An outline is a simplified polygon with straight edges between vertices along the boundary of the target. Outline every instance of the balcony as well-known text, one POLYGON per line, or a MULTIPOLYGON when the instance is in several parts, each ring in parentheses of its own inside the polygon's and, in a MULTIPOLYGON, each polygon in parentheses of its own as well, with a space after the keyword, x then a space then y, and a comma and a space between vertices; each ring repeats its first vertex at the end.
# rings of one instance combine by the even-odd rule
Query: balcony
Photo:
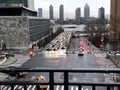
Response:
POLYGON ((22 71, 26 72, 24 71, 30 72, 34 72, 32 73, 39 72, 46 73, 46 71, 49 75, 49 81, 38 82, 34 81, 28 81, 30 80, 26 81, 27 80, 23 81, 19 81, 11 80, 0 81, 0 85, 9 85, 11 88, 11 90, 14 90, 14 86, 17 85, 22 85, 24 88, 24 90, 28 90, 27 87, 27 85, 40 85, 38 84, 45 85, 49 85, 49 90, 55 90, 54 87, 56 85, 62 85, 64 86, 64 90, 69 90, 69 86, 74 85, 72 86, 77 86, 78 88, 78 90, 82 90, 82 86, 89 86, 93 88, 90 90, 97 90, 96 88, 97 86, 106 87, 106 90, 115 90, 112 88, 117 87, 119 88, 119 89, 118 89, 116 90, 120 90, 120 89, 119 87, 120 85, 120 83, 118 82, 82 82, 76 81, 78 82, 70 81, 69 78, 69 74, 71 73, 75 73, 79 74, 84 73, 91 73, 89 74, 96 73, 101 73, 99 74, 106 73, 120 73, 120 69, 104 69, 106 68, 100 69, 81 69, 83 68, 79 69, 34 69, 30 68, 32 69, 21 70, 23 69, 19 70, 14 70, 16 71, 10 70, 0 69, 0 72, 5 72, 9 71, 16 72, 24 72, 22 71), (55 73, 60 73, 58 72, 62 72, 64 77, 63 80, 64 81, 57 81, 57 83, 54 79, 55 75, 55 73))

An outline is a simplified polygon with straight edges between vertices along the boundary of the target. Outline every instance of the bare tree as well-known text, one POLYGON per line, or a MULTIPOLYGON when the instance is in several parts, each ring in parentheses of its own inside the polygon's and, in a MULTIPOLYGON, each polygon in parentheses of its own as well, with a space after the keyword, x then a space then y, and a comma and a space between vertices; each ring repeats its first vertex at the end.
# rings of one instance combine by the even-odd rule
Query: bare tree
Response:
POLYGON ((94 44, 99 47, 101 42, 100 41, 100 40, 103 36, 104 40, 106 40, 105 43, 107 41, 108 37, 109 30, 109 26, 108 28, 107 25, 105 21, 106 20, 99 19, 95 19, 97 20, 93 20, 86 23, 86 27, 84 28, 86 32, 87 34, 88 32, 88 37, 90 41, 94 44))

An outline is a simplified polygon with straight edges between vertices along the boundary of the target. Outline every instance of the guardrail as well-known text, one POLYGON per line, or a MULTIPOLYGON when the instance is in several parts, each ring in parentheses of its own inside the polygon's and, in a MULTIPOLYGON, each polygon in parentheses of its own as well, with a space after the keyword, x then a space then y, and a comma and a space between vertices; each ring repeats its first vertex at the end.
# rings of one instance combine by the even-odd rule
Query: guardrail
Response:
POLYGON ((108 83, 104 82, 95 82, 97 83, 91 82, 78 82, 80 81, 76 82, 73 82, 69 81, 69 73, 120 73, 120 69, 108 69, 104 68, 106 69, 26 69, 22 70, 24 69, 18 70, 10 70, 0 69, 0 72, 6 72, 10 71, 15 72, 21 72, 25 71, 30 72, 45 72, 49 73, 49 82, 47 81, 42 82, 30 81, 17 81, 13 80, 7 81, 0 81, 0 85, 9 85, 11 86, 11 90, 14 90, 14 85, 22 85, 24 86, 24 90, 28 90, 27 89, 26 85, 37 85, 42 84, 40 85, 45 85, 45 84, 50 86, 49 90, 50 88, 50 90, 54 90, 54 85, 64 85, 64 90, 69 90, 69 85, 74 85, 78 86, 78 90, 82 90, 82 88, 80 87, 85 86, 91 86, 92 88, 92 90, 97 90, 96 87, 99 86, 103 86, 107 88, 106 90, 111 90, 111 87, 117 86, 118 88, 120 85, 120 83, 118 82, 109 83, 108 81, 108 83), (54 79, 54 75, 55 77, 54 73, 57 73, 60 72, 64 73, 64 81, 62 82, 59 81, 55 82, 54 79))

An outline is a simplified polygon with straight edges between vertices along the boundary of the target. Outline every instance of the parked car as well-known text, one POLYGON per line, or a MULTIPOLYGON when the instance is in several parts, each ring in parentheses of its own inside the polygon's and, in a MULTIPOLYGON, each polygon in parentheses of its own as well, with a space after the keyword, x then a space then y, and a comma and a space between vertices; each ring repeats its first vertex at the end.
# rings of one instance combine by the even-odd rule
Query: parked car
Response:
POLYGON ((84 56, 84 54, 82 50, 81 50, 78 52, 78 56, 84 56))
POLYGON ((22 68, 13 66, 12 66, 5 67, 5 70, 13 70, 9 72, 5 72, 5 73, 10 75, 11 76, 21 77, 25 77, 28 73, 29 72, 23 72, 19 71, 21 72, 17 72, 14 70, 22 70, 27 68, 22 68))
MULTIPOLYGON (((49 85, 37 85, 37 90, 47 90, 48 86, 49 85)), ((45 77, 41 75, 41 76, 36 77, 36 81, 38 82, 39 80, 39 82, 43 80, 47 80, 46 79, 45 77)))
POLYGON ((120 57, 120 52, 118 51, 111 51, 113 52, 109 52, 106 54, 106 58, 115 57, 120 57))

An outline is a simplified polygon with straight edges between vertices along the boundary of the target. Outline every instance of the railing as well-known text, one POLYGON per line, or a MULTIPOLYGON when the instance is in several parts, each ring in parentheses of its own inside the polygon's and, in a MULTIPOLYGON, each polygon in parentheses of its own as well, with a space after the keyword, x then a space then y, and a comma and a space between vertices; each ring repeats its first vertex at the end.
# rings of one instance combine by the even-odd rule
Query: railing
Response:
POLYGON ((120 69, 108 69, 104 68, 106 69, 27 69, 21 70, 23 69, 19 70, 10 70, 0 69, 0 72, 6 72, 10 71, 19 72, 23 71, 32 72, 45 72, 49 73, 49 82, 45 81, 44 82, 28 81, 17 81, 13 80, 7 81, 0 81, 0 85, 9 85, 11 86, 11 90, 14 90, 14 85, 22 85, 24 86, 24 90, 28 90, 27 89, 26 85, 37 85, 42 84, 40 85, 45 85, 45 84, 50 86, 49 88, 50 90, 54 90, 54 85, 62 85, 64 86, 64 90, 69 90, 69 86, 71 85, 75 85, 78 86, 78 90, 82 90, 82 86, 91 86, 92 88, 92 90, 96 90, 96 87, 99 86, 103 86, 107 88, 106 90, 111 90, 111 87, 117 86, 118 88, 120 85, 120 83, 118 82, 109 83, 108 81, 108 83, 104 82, 95 82, 97 83, 91 82, 92 83, 88 82, 89 83, 85 82, 72 82, 70 81, 69 83, 69 73, 120 73, 120 69), (60 72, 64 73, 64 80, 63 82, 59 81, 55 82, 54 79, 54 75, 55 77, 54 73, 58 73, 60 72))

